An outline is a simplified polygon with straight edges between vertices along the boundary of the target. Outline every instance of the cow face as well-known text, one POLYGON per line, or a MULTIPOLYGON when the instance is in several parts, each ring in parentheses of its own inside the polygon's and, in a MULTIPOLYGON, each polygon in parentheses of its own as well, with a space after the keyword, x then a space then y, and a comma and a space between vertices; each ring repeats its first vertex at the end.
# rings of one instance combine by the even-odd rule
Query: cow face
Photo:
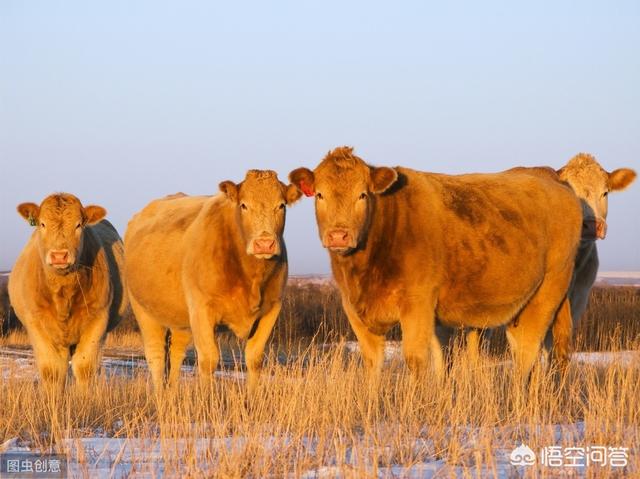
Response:
POLYGON ((324 247, 339 254, 346 254, 358 247, 365 239, 370 221, 376 195, 383 193, 394 184, 398 176, 394 169, 386 167, 375 168, 368 165, 361 159, 353 154, 353 148, 340 147, 329 153, 313 172, 306 168, 300 168, 291 172, 289 178, 306 196, 315 196, 315 208, 320 237, 324 247))
POLYGON ((301 194, 294 185, 286 185, 279 181, 274 171, 249 170, 246 175, 245 180, 238 185, 229 180, 220 183, 219 188, 229 201, 235 203, 237 214, 237 219, 245 245, 247 254, 263 259, 267 259, 281 254, 281 245, 285 222, 286 206, 293 204, 300 198, 301 194))
POLYGON ((623 190, 635 180, 636 174, 633 170, 626 168, 617 169, 610 173, 603 169, 593 156, 584 153, 580 153, 570 160, 558 173, 561 179, 569 184, 580 199, 583 206, 583 239, 604 239, 607 231, 608 193, 623 190))
POLYGON ((64 274, 74 269, 82 252, 84 232, 86 226, 94 224, 102 220, 106 214, 106 210, 99 206, 92 206, 83 207, 79 199, 72 195, 63 193, 48 196, 39 206, 34 203, 21 203, 17 208, 20 215, 36 228, 35 235, 40 255, 45 268, 60 274, 64 274))

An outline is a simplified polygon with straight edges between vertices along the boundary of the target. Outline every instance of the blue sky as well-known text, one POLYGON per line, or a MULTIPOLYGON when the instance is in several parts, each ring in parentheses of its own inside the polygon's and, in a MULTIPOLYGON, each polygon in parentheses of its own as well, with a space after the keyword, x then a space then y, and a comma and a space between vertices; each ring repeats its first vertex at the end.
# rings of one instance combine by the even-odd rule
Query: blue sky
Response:
MULTIPOLYGON (((347 143, 369 162, 381 165, 402 165, 428 171, 447 172, 498 171, 516 165, 550 165, 558 167, 580 150, 595 154, 606 168, 640 167, 640 2, 448 2, 209 2, 111 1, 107 2, 3 0, 0 4, 0 219, 2 225, 0 269, 10 269, 31 230, 14 210, 18 202, 39 201, 54 190, 76 193, 84 203, 101 203, 122 235, 129 218, 153 198, 178 191, 196 194, 215 193, 221 179, 241 180, 248 168, 273 168, 284 178, 295 166, 314 166, 330 148, 347 143)), ((610 197, 609 237, 599 244, 602 270, 640 270, 639 182, 627 191, 610 197)), ((286 236, 292 273, 329 272, 328 259, 318 240, 311 201, 304 201, 289 211, 286 236)))

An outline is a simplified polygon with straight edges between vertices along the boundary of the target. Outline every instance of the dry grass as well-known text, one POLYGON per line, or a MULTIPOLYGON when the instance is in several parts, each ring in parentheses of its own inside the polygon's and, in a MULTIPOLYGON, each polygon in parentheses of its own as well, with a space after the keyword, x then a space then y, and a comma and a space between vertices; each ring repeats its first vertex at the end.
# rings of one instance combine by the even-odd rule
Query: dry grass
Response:
MULTIPOLYGON (((143 452, 132 459, 137 472, 150 467, 145 459, 159 450, 167 477, 300 477, 307 471, 322 470, 330 477, 403 477, 411 466, 440 460, 438 477, 473 476, 480 469, 486 477, 496 476, 512 448, 522 441, 536 451, 545 446, 629 446, 629 468, 619 476, 640 477, 640 367, 613 363, 605 367, 573 362, 566 380, 558 387, 552 376, 538 368, 527 395, 511 387, 510 369, 501 358, 485 358, 477 365, 459 353, 445 383, 439 386, 431 376, 413 382, 400 359, 393 359, 385 368, 379 389, 372 391, 365 382, 358 355, 345 353, 344 340, 352 336, 341 310, 337 292, 331 285, 308 285, 288 288, 282 315, 269 346, 263 381, 256 397, 248 399, 242 379, 219 378, 205 389, 188 373, 177 390, 159 402, 152 394, 146 370, 138 369, 130 376, 101 374, 87 394, 70 385, 62 398, 45 393, 33 379, 10 374, 0 378, 0 442, 16 436, 31 442, 34 447, 57 449, 79 458, 81 464, 90 462, 78 454, 80 440, 98 435, 135 441, 144 439, 143 452)), ((596 288, 577 338, 582 349, 640 349, 639 291, 631 288, 596 288)), ((141 339, 133 324, 123 324, 108 336, 105 352, 142 353, 141 339)), ((240 346, 230 333, 219 334, 225 356, 239 355, 240 346)), ((18 329, 0 339, 0 345, 27 345, 26 335, 18 329)), ((554 477, 550 468, 528 468, 529 477, 554 477)), ((589 477, 612 477, 610 469, 589 468, 589 477)), ((507 477, 520 477, 515 469, 507 477)))
MULTIPOLYGON (((263 381, 256 397, 248 399, 242 381, 217 378, 210 387, 203 387, 191 376, 183 378, 178 389, 158 403, 152 394, 146 373, 140 370, 133 378, 99 376, 88 395, 71 387, 61 399, 44 395, 35 381, 15 378, 1 379, 0 439, 17 436, 32 441, 34 446, 71 452, 77 446, 72 439, 96 436, 96 431, 113 438, 146 439, 149 453, 157 440, 168 477, 299 477, 306 471, 332 466, 330 476, 341 474, 345 477, 390 477, 390 467, 409 467, 424 462, 441 460, 441 477, 449 477, 456 471, 471 475, 471 468, 483 467, 490 478, 497 469, 496 456, 501 450, 506 454, 523 441, 535 450, 548 445, 580 446, 598 445, 631 447, 629 471, 640 473, 640 459, 637 448, 640 443, 640 370, 636 367, 610 366, 604 369, 574 363, 566 383, 558 390, 552 378, 541 371, 534 375, 529 396, 511 390, 509 367, 490 358, 475 366, 460 354, 446 383, 439 388, 431 376, 412 381, 399 359, 386 366, 379 390, 371 390, 365 382, 357 356, 345 354, 341 344, 327 350, 314 345, 294 356, 288 365, 279 365, 272 353, 266 362, 263 381)), ((610 477, 608 472, 593 468, 594 477, 610 477)), ((136 468, 144 471, 144 452, 136 468)))

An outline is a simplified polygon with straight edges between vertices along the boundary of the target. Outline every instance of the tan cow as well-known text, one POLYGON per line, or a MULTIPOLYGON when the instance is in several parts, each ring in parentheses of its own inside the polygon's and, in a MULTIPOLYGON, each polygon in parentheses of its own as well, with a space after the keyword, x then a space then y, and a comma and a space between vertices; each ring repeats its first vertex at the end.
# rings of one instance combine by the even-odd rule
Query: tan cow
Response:
POLYGON ((123 277, 123 244, 115 228, 105 219, 106 210, 99 206, 83 206, 78 198, 70 194, 62 193, 48 196, 39 206, 33 203, 22 203, 17 208, 20 215, 36 228, 10 274, 9 293, 11 303, 18 317, 26 329, 33 348, 39 373, 44 380, 62 385, 67 374, 70 355, 73 375, 83 387, 96 371, 105 334, 119 322, 128 306, 123 277))
MULTIPOLYGON (((568 294, 571 308, 571 316, 560 316, 555 322, 545 341, 547 348, 552 351, 554 360, 561 366, 566 366, 569 359, 572 335, 586 309, 591 289, 596 279, 599 264, 596 240, 605 238, 607 229, 608 193, 624 190, 636 179, 636 172, 627 168, 617 169, 610 173, 603 169, 592 154, 580 153, 570 160, 567 164, 557 171, 550 167, 515 167, 506 173, 531 174, 568 184, 581 201, 583 214, 582 237, 575 261, 574 276, 568 294)), ((477 357, 480 340, 478 331, 472 330, 467 333, 467 348, 472 357, 477 357)), ((448 328, 438 328, 439 336, 444 343, 449 342, 453 336, 453 331, 448 328)))
POLYGON ((384 334, 398 321, 402 327, 404 357, 411 370, 421 372, 432 354, 437 370, 441 372, 441 350, 434 333, 435 317, 450 327, 495 327, 508 324, 508 334, 515 360, 516 371, 526 377, 537 355, 542 341, 555 313, 570 314, 566 294, 572 276, 574 259, 579 242, 582 219, 580 204, 569 188, 557 182, 524 174, 475 174, 455 176, 425 173, 404 168, 372 167, 353 154, 352 148, 340 147, 329 153, 314 170, 300 168, 291 172, 290 178, 305 194, 315 196, 316 215, 321 241, 329 251, 333 274, 341 292, 343 306, 361 347, 365 363, 375 378, 383 362, 384 334))
POLYGON ((161 392, 167 361, 169 365, 168 383, 173 385, 177 381, 187 346, 193 338, 198 358, 198 367, 201 378, 210 379, 219 361, 219 351, 214 335, 215 325, 226 324, 239 338, 248 338, 245 349, 250 393, 256 388, 263 357, 264 348, 280 310, 281 298, 287 277, 287 258, 283 235, 286 207, 300 198, 297 187, 279 182, 275 171, 250 170, 241 184, 225 181, 219 184, 221 194, 214 196, 188 196, 180 194, 153 201, 130 220, 125 237, 126 267, 130 297, 133 309, 143 335, 145 352, 156 391, 161 392), (170 330, 170 343, 165 345, 165 337, 170 330))
POLYGON ((560 318, 553 324, 553 349, 555 357, 565 362, 570 352, 572 333, 577 326, 587 307, 590 292, 596 278, 599 265, 596 240, 605 238, 607 229, 608 197, 609 192, 621 191, 628 187, 636 178, 636 172, 627 168, 616 169, 610 173, 603 169, 593 156, 585 153, 579 153, 557 172, 560 180, 569 184, 582 203, 583 211, 583 223, 582 238, 576 258, 574 276, 569 295, 571 310, 572 322, 567 322, 560 318))

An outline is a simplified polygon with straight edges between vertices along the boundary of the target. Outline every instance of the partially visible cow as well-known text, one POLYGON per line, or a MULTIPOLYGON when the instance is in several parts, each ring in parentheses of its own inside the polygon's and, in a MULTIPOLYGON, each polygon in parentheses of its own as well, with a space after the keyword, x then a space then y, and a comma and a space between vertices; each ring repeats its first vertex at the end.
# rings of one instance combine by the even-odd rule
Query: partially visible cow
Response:
POLYGON ((572 333, 577 326, 587 307, 590 292, 596 278, 599 264, 596 240, 605 238, 607 230, 608 196, 609 192, 623 191, 636 179, 636 171, 626 168, 617 169, 609 173, 603 169, 591 154, 579 153, 557 172, 560 180, 569 184, 582 203, 583 211, 583 222, 582 237, 575 264, 574 278, 569 294, 572 322, 566 322, 559 318, 553 325, 553 352, 560 360, 566 361, 570 352, 572 333))
POLYGON ((219 351, 214 335, 215 325, 226 324, 239 338, 248 338, 245 349, 249 391, 255 391, 263 359, 264 348, 281 308, 281 299, 287 276, 287 257, 283 236, 286 208, 301 196, 295 186, 282 184, 274 171, 250 170, 241 184, 225 181, 219 184, 221 193, 215 196, 189 196, 178 194, 151 202, 129 222, 125 237, 126 267, 131 303, 143 336, 146 356, 156 391, 161 392, 165 375, 165 364, 169 363, 168 383, 173 385, 178 378, 187 346, 193 337, 198 359, 198 367, 201 378, 210 380, 219 360, 219 351), (166 343, 167 332, 170 332, 170 343, 166 343))
POLYGON ((341 292, 343 306, 360 345, 365 362, 374 378, 379 371, 384 357, 384 334, 398 321, 402 327, 403 356, 412 371, 422 371, 431 355, 438 371, 442 371, 440 346, 434 332, 436 318, 449 327, 470 326, 480 328, 508 325, 508 337, 514 354, 516 370, 522 377, 527 377, 555 313, 570 315, 566 298, 580 236, 582 217, 579 201, 568 187, 558 182, 525 174, 475 174, 454 176, 425 173, 404 168, 372 167, 353 154, 352 148, 342 147, 331 151, 313 171, 303 167, 290 172, 290 179, 306 195, 315 197, 316 216, 322 243, 329 251, 333 274, 341 292))
POLYGON ((9 295, 11 304, 26 330, 33 348, 38 370, 44 381, 62 385, 66 377, 70 357, 73 374, 79 384, 85 386, 94 374, 99 363, 101 348, 106 332, 116 326, 128 306, 123 279, 123 244, 115 228, 105 219, 106 210, 99 206, 83 206, 78 198, 70 194, 62 193, 49 195, 41 204, 23 203, 17 207, 18 213, 36 229, 18 258, 9 278, 9 295))

